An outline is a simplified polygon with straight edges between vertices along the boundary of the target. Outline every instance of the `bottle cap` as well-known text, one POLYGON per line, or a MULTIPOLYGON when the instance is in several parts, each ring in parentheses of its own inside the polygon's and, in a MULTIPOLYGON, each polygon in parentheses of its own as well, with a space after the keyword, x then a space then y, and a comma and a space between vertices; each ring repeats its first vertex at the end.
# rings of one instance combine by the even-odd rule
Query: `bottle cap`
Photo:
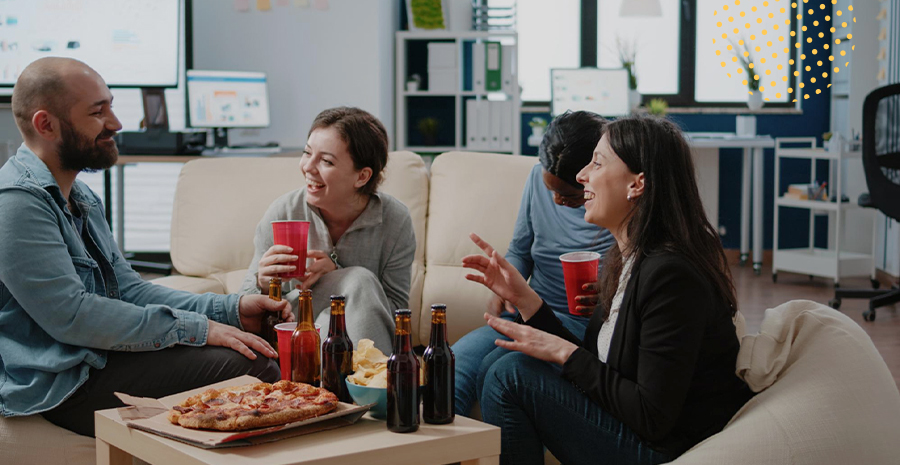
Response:
POLYGON ((330 297, 331 301, 345 301, 346 299, 344 295, 331 295, 330 297))
POLYGON ((398 309, 396 310, 395 311, 395 315, 400 316, 400 315, 407 316, 411 316, 411 310, 407 309, 398 309))
POLYGON ((447 308, 446 304, 433 304, 432 306, 431 304, 431 309, 434 313, 434 311, 446 312, 446 308, 447 308))

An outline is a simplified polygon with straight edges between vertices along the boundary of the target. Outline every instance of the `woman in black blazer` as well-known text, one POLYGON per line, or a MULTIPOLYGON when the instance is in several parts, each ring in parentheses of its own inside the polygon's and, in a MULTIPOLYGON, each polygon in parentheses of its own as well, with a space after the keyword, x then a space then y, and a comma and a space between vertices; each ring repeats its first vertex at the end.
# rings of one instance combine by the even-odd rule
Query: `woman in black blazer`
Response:
POLYGON ((472 238, 487 255, 465 256, 462 264, 481 273, 467 275, 467 279, 482 284, 520 309, 516 323, 485 315, 489 325, 513 340, 496 340, 498 346, 511 350, 488 371, 480 398, 484 420, 502 428, 502 464, 542 464, 544 445, 563 463, 663 463, 671 460, 721 429, 753 393, 734 373, 739 344, 732 319, 737 309, 734 288, 718 235, 707 219, 699 196, 690 149, 678 127, 662 118, 623 118, 608 124, 588 166, 577 177, 585 187, 585 221, 609 229, 617 241, 604 258, 600 281, 600 301, 582 341, 571 335, 513 267, 488 244, 473 234, 472 238))

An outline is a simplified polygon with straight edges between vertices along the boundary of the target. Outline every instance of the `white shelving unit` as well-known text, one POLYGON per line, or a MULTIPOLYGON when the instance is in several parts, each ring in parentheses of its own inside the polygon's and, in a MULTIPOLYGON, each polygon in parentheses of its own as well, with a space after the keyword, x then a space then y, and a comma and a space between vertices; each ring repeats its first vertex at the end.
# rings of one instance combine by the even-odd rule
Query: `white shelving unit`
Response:
POLYGON ((776 281, 778 272, 783 271, 822 277, 832 278, 837 287, 842 277, 874 275, 872 258, 870 254, 852 252, 845 250, 844 241, 846 214, 848 210, 861 208, 851 199, 841 202, 842 182, 842 172, 847 162, 860 163, 861 153, 857 151, 849 152, 836 152, 816 147, 816 138, 777 138, 775 152, 775 199, 773 259, 772 278, 776 281), (802 200, 786 197, 779 190, 782 159, 808 159, 811 165, 810 184, 818 178, 817 161, 824 160, 829 161, 828 194, 830 200, 802 200), (795 208, 809 210, 810 229, 807 247, 786 249, 779 246, 779 214, 781 208, 795 208), (815 248, 816 225, 815 221, 817 215, 833 216, 833 238, 829 237, 830 248, 815 248))
MULTIPOLYGON (((504 100, 511 101, 509 118, 511 122, 511 150, 495 150, 501 152, 521 153, 521 104, 517 73, 517 33, 508 31, 400 31, 396 33, 395 54, 396 69, 395 74, 395 136, 394 141, 396 150, 407 150, 420 153, 438 153, 456 150, 466 150, 465 129, 466 100, 472 99, 483 100, 504 100), (409 45, 412 41, 437 42, 451 42, 456 45, 457 81, 457 89, 453 92, 421 90, 410 91, 406 89, 406 82, 410 74, 408 63, 409 45), (416 106, 420 98, 447 97, 452 98, 454 135, 453 145, 410 145, 408 132, 410 109, 416 106), (467 77, 471 75, 472 69, 466 66, 465 51, 467 43, 482 44, 486 42, 501 42, 504 46, 504 53, 512 52, 511 61, 503 60, 503 64, 511 67, 508 71, 511 84, 500 91, 477 91, 463 88, 467 77)), ((478 151, 496 151, 479 147, 478 151)))

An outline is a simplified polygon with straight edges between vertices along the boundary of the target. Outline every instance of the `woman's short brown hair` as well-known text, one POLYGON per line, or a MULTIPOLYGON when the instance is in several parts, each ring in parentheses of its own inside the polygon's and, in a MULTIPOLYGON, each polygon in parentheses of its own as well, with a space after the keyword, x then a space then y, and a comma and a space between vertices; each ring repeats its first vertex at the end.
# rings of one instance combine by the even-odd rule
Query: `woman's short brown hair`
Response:
POLYGON ((309 136, 315 129, 334 128, 347 145, 356 170, 360 170, 367 167, 372 170, 372 175, 369 181, 358 190, 361 194, 370 195, 375 193, 383 178, 383 171, 387 162, 388 150, 388 136, 385 127, 376 117, 362 109, 351 107, 338 107, 325 110, 318 114, 309 131, 309 136))

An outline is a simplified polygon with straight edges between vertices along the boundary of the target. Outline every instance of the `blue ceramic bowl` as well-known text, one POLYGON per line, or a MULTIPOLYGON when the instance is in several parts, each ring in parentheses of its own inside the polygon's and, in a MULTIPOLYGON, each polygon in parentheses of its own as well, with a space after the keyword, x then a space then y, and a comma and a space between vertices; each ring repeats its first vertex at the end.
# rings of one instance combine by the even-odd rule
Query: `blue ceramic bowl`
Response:
POLYGON ((350 395, 358 405, 366 405, 376 403, 370 410, 371 415, 376 418, 382 419, 386 418, 387 402, 387 389, 374 387, 361 386, 348 381, 346 383, 350 395))

